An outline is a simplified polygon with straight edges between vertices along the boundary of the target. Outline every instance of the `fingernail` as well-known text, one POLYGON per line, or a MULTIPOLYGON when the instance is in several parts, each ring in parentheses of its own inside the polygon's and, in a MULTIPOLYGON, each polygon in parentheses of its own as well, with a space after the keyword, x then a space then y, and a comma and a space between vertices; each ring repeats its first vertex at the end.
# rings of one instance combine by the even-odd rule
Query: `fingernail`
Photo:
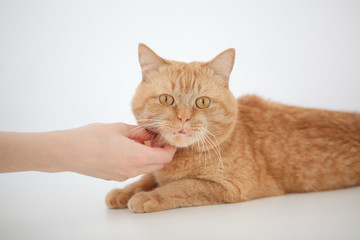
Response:
POLYGON ((150 140, 148 141, 144 141, 144 144, 147 146, 152 146, 152 144, 150 140))
POLYGON ((151 147, 158 147, 156 148, 162 147, 156 142, 157 141, 151 140, 151 147))

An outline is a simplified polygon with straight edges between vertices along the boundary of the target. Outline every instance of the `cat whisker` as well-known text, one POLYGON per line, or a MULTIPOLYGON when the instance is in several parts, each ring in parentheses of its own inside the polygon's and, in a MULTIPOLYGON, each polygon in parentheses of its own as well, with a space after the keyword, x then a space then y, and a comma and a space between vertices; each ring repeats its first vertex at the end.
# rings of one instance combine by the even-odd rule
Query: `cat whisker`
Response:
MULTIPOLYGON (((198 168, 199 168, 201 161, 201 157, 202 159, 203 152, 200 147, 200 142, 199 138, 198 133, 194 133, 195 137, 199 140, 197 142, 196 140, 198 151, 199 155, 198 153, 198 168)), ((194 144, 191 146, 194 147, 194 144)))
POLYGON ((129 136, 132 137, 136 136, 140 131, 144 129, 142 126, 137 126, 137 127, 133 129, 129 132, 129 136))
MULTIPOLYGON (((146 129, 150 127, 154 128, 158 130, 159 129, 164 125, 162 121, 161 120, 153 119, 140 119, 138 120, 139 124, 140 125, 130 131, 129 134, 133 135, 134 136, 144 128, 146 129), (140 121, 148 121, 148 123, 141 124, 140 121)), ((155 136, 156 133, 152 132, 149 133, 154 136, 155 136)))
POLYGON ((201 141, 199 142, 203 145, 201 146, 202 148, 201 153, 204 153, 204 167, 203 171, 205 174, 207 163, 207 153, 205 145, 205 143, 201 134, 200 135, 200 131, 197 135, 196 133, 197 138, 201 141))
POLYGON ((207 150, 213 149, 214 153, 217 155, 220 167, 220 168, 222 171, 222 175, 225 168, 222 160, 220 147, 216 137, 215 136, 215 135, 206 129, 204 128, 199 128, 199 133, 201 136, 202 141, 206 143, 207 146, 209 146, 209 149, 207 150))
POLYGON ((216 145, 212 139, 207 135, 205 134, 204 136, 206 140, 212 148, 217 156, 219 161, 220 169, 222 170, 222 174, 223 176, 224 167, 221 154, 219 145, 216 145))
POLYGON ((147 125, 139 125, 139 126, 133 129, 129 132, 129 134, 135 135, 139 132, 145 128, 145 129, 149 126, 147 125))
MULTIPOLYGON (((200 150, 200 146, 199 141, 196 141, 198 148, 199 153, 198 158, 198 166, 200 161, 200 156, 202 156, 202 151, 200 150)), ((196 138, 198 139, 199 137, 198 138, 198 133, 195 133, 196 138)))

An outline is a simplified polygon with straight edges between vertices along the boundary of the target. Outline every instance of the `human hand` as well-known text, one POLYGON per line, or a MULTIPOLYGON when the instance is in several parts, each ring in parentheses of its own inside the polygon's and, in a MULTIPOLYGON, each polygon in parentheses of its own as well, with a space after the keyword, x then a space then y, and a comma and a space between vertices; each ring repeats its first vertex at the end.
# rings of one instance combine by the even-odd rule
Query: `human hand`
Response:
POLYGON ((150 173, 161 169, 167 163, 171 161, 177 148, 169 145, 162 148, 158 147, 151 147, 144 145, 144 141, 152 140, 152 135, 147 132, 144 128, 137 126, 120 123, 112 124, 91 124, 75 129, 63 131, 64 137, 67 135, 69 147, 68 155, 68 159, 64 162, 66 166, 65 169, 82 174, 104 179, 109 180, 123 181, 127 179, 141 174, 150 173))

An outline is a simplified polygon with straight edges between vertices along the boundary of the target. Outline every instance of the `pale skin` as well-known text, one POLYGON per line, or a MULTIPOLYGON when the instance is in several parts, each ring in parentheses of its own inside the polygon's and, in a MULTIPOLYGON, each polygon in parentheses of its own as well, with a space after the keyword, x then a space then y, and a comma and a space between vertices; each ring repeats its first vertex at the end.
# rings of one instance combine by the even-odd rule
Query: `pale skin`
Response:
POLYGON ((150 173, 161 169, 167 163, 171 161, 176 150, 176 148, 172 146, 159 147, 154 144, 150 147, 145 145, 144 142, 151 141, 152 137, 145 129, 137 126, 120 123, 113 123, 111 124, 92 124, 73 129, 49 132, 37 133, 26 133, 0 132, 0 173, 26 171, 59 172, 68 171, 103 179, 108 180, 124 181, 132 177, 142 174, 150 173))

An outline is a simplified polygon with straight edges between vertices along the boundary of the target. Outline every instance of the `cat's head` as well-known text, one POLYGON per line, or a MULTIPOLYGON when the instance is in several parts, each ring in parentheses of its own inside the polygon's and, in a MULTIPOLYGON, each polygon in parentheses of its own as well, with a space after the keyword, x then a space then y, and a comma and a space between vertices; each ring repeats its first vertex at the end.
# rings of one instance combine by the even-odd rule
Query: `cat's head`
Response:
POLYGON ((138 87, 132 102, 132 108, 138 124, 157 134, 157 139, 162 144, 170 144, 181 148, 192 146, 202 151, 214 147, 224 141, 229 135, 233 129, 236 121, 237 111, 237 103, 234 97, 228 89, 228 80, 234 64, 235 53, 235 49, 229 49, 221 53, 212 60, 208 62, 196 62, 186 63, 166 60, 160 57, 144 44, 139 44, 139 59, 142 70, 143 79, 138 87))

